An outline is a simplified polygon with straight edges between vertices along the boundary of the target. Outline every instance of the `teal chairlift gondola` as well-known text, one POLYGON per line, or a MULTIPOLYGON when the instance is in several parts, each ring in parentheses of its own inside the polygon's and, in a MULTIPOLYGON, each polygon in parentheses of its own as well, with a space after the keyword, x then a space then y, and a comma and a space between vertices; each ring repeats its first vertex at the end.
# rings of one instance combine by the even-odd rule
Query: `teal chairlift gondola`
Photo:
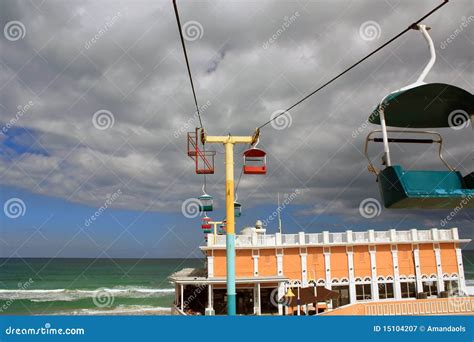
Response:
POLYGON ((474 172, 464 177, 444 160, 442 153, 442 137, 438 132, 419 130, 406 130, 410 129, 454 127, 468 124, 474 114, 474 96, 465 90, 451 85, 438 83, 426 84, 424 78, 432 67, 436 57, 433 43, 424 25, 420 25, 416 28, 421 31, 428 43, 431 54, 431 59, 416 82, 389 94, 381 102, 370 116, 368 122, 375 124, 381 124, 381 129, 370 132, 366 139, 365 148, 365 154, 369 162, 369 170, 376 174, 385 208, 440 209, 454 208, 458 206, 470 208, 474 208, 474 172), (399 165, 391 165, 389 143, 431 144, 435 143, 439 145, 438 155, 443 164, 447 167, 447 171, 417 170, 407 170, 399 165), (383 170, 378 170, 373 164, 368 155, 368 142, 381 142, 384 146, 384 153, 382 158, 383 170), (404 134, 422 134, 429 137, 427 139, 411 138, 398 138, 404 134), (387 126, 402 128, 398 130, 387 130, 387 126), (389 137, 388 133, 395 133, 397 137, 389 137), (382 137, 374 137, 378 132, 382 137))
POLYGON ((234 206, 234 217, 239 218, 237 217, 241 217, 242 213, 242 204, 238 202, 238 196, 236 193, 235 197, 234 206))
POLYGON ((213 211, 213 198, 212 196, 207 194, 205 190, 205 185, 203 185, 202 192, 203 190, 203 194, 200 196, 198 198, 200 205, 199 203, 199 208, 201 212, 208 212, 213 211))
POLYGON ((218 234, 221 235, 225 235, 226 233, 226 220, 223 220, 222 224, 220 226, 219 224, 218 234))

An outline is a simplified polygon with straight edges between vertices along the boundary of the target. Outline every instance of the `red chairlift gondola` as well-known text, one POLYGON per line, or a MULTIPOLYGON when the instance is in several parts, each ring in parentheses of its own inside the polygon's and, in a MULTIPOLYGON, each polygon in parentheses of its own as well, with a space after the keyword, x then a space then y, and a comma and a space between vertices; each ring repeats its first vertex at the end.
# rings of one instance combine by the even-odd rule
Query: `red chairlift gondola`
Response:
POLYGON ((266 174, 267 169, 266 166, 266 152, 260 149, 254 147, 245 151, 243 154, 244 159, 243 172, 245 174, 266 174))
POLYGON ((202 219, 201 229, 202 228, 204 230, 211 230, 212 228, 210 221, 213 221, 208 216, 204 216, 202 219))
POLYGON ((187 152, 188 156, 192 158, 195 162, 195 170, 196 174, 214 174, 214 159, 216 152, 214 151, 206 151, 204 145, 199 143, 202 133, 202 129, 196 128, 195 132, 188 132, 187 143, 187 152), (202 145, 202 147, 199 146, 202 145))

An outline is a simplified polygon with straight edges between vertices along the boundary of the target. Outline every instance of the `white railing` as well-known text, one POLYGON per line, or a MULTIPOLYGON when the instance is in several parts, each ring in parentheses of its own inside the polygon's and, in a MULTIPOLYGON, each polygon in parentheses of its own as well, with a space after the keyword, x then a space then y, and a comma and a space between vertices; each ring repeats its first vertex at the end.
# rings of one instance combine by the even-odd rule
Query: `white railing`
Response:
POLYGON ((410 231, 397 231, 397 241, 410 241, 411 239, 411 235, 410 231))
POLYGON ((298 234, 282 234, 282 244, 285 245, 291 245, 298 244, 299 240, 299 238, 298 234))
POLYGON ((319 244, 323 243, 323 238, 322 234, 318 234, 316 233, 314 234, 305 234, 305 243, 308 244, 319 244))
POLYGON ((360 243, 358 242, 369 242, 369 233, 367 232, 354 232, 353 234, 353 238, 354 242, 360 243))
POLYGON ((418 231, 418 240, 423 241, 430 241, 431 239, 431 231, 418 231))
MULTIPOLYGON (((377 231, 355 232, 318 233, 304 234, 304 239, 300 240, 300 234, 281 234, 281 239, 277 238, 277 234, 236 235, 236 246, 242 247, 277 246, 299 245, 301 243, 307 245, 320 245, 343 244, 388 243, 426 241, 452 241, 457 234, 454 229, 443 229, 441 230, 432 230, 420 230, 413 233, 410 231, 377 231), (324 244, 324 236, 328 236, 328 240, 324 244), (436 240, 432 238, 437 236, 436 240)), ((208 234, 208 239, 207 246, 225 246, 226 242, 226 235, 218 235, 208 234)))
MULTIPOLYGON (((224 245, 225 247, 226 241, 226 236, 224 235, 217 235, 216 237, 215 235, 216 242, 215 240, 215 245, 224 245)), ((210 234, 209 233, 208 240, 208 244, 214 245, 214 240, 213 242, 214 236, 210 234)))
POLYGON ((332 243, 338 243, 347 242, 347 239, 345 235, 347 233, 331 233, 329 237, 329 242, 332 243))
POLYGON ((257 245, 269 246, 273 246, 276 245, 276 236, 274 235, 258 235, 257 238, 257 245))
POLYGON ((390 240, 390 232, 388 231, 375 231, 375 241, 378 242, 389 242, 390 240))
POLYGON ((451 230, 439 230, 439 239, 442 240, 449 240, 453 239, 453 235, 451 230))
POLYGON ((237 235, 236 238, 236 246, 251 246, 252 244, 252 236, 248 235, 237 235))

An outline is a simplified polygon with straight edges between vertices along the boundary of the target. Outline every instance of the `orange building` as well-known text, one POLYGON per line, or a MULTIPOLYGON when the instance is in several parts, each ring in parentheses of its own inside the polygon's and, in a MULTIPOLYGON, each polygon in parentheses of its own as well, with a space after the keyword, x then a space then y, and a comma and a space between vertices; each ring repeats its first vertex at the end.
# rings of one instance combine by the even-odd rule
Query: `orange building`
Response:
MULTIPOLYGON (((340 297, 322 306, 329 310, 357 302, 444 297, 466 293, 461 246, 471 240, 459 238, 457 228, 421 230, 413 229, 402 231, 398 230, 354 232, 331 233, 327 231, 311 234, 301 232, 297 234, 265 234, 265 229, 245 228, 236 238, 236 266, 237 314, 289 314, 289 309, 280 301, 290 288, 293 293, 307 287, 330 289, 338 293, 340 297)), ((206 269, 201 271, 185 269, 170 277, 176 288, 175 307, 183 313, 187 310, 194 312, 201 310, 207 314, 225 314, 226 298, 226 276, 225 235, 215 235, 209 234, 207 244, 200 247, 207 259, 206 269)))

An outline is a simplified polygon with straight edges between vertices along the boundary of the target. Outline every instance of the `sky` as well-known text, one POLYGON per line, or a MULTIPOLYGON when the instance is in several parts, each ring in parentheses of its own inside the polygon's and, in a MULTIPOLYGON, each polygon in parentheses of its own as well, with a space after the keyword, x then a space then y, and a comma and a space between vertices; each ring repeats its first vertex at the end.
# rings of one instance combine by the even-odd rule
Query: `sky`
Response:
MULTIPOLYGON (((202 193, 203 177, 195 174, 193 161, 186 154, 186 131, 193 131, 198 124, 175 17, 171 1, 27 1, 5 0, 0 3, 0 51, 0 205, 0 257, 200 257, 199 245, 203 243, 199 217, 190 217, 187 204, 202 193)), ((438 1, 182 1, 178 3, 204 128, 211 135, 250 135, 259 126, 401 31, 436 6, 438 1)), ((276 220, 268 220, 277 209, 277 195, 287 199, 283 213, 283 231, 287 233, 379 229, 441 228, 450 211, 390 210, 381 207, 376 177, 368 171, 363 149, 366 134, 377 127, 367 124, 368 115, 385 95, 415 81, 429 59, 429 50, 419 31, 410 32, 262 130, 258 147, 267 151, 268 174, 264 176, 242 175, 237 196, 243 207, 243 216, 237 220, 237 230, 265 219, 268 233, 277 231, 276 220), (360 214, 366 202, 375 203, 375 213, 360 214)), ((436 47, 437 61, 425 81, 453 84, 473 93, 474 10, 472 1, 460 0, 452 1, 426 20, 436 47)), ((474 168, 473 128, 467 127, 461 129, 439 128, 445 139, 445 158, 464 175, 474 168)), ((434 147, 393 146, 392 160, 412 169, 443 169, 434 147)), ((224 168, 223 147, 215 145, 217 173, 207 177, 207 192, 215 197, 214 219, 224 217, 224 168)), ((444 228, 458 227, 462 238, 473 238, 474 210, 462 209, 444 228)), ((243 146, 235 146, 235 176, 241 172, 243 146)), ((377 163, 380 159, 380 146, 369 151, 377 163)))

